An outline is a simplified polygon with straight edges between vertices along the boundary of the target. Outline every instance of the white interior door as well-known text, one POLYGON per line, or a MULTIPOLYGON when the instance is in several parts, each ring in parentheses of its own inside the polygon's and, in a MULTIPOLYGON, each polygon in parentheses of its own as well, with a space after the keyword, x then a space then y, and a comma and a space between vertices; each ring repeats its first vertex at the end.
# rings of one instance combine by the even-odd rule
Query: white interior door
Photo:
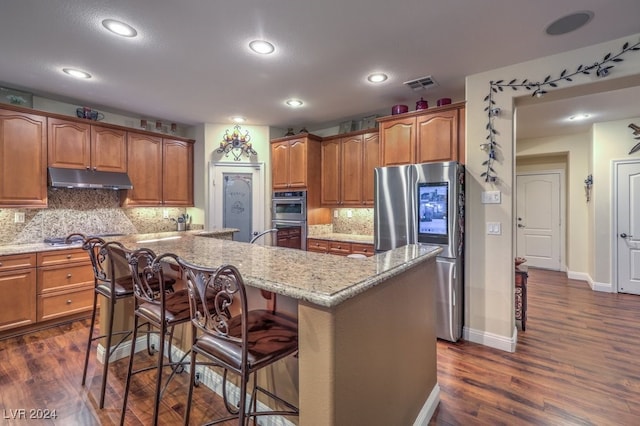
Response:
POLYGON ((615 233, 617 252, 617 264, 618 292, 640 294, 640 162, 635 163, 620 163, 616 165, 616 196, 615 213, 617 228, 615 233))
POLYGON ((516 256, 525 257, 529 266, 555 270, 561 270, 562 265, 561 252, 563 222, 561 216, 561 172, 544 173, 535 173, 517 174, 516 179, 516 256))
POLYGON ((235 228, 240 230, 234 236, 235 241, 249 242, 255 232, 259 232, 265 229, 264 206, 264 163, 231 163, 222 162, 211 164, 210 169, 211 185, 209 210, 210 214, 209 229, 235 228))

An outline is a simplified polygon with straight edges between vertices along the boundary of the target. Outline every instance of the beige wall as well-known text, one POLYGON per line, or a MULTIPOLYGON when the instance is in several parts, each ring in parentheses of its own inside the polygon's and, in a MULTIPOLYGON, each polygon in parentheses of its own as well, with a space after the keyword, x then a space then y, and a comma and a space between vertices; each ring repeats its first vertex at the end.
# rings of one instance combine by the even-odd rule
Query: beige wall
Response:
MULTIPOLYGON (((479 175, 485 170, 481 163, 486 160, 486 153, 478 148, 485 142, 487 119, 484 99, 490 91, 489 81, 520 79, 542 80, 548 75, 557 76, 564 69, 572 70, 583 64, 592 64, 610 52, 618 52, 625 42, 637 43, 638 34, 617 40, 482 73, 468 76, 466 80, 467 167, 466 182, 467 198, 466 237, 465 294, 467 302, 465 306, 465 338, 471 340, 507 350, 514 350, 517 333, 513 313, 513 259, 515 255, 513 222, 514 206, 515 146, 514 137, 514 106, 518 97, 531 98, 530 93, 525 90, 505 90, 494 95, 495 102, 503 111, 495 120, 495 128, 499 133, 500 154, 495 166, 499 179, 497 183, 486 183, 479 175), (481 201, 481 192, 487 190, 501 190, 503 203, 483 205, 481 201), (502 222, 502 235, 485 235, 485 225, 487 221, 502 222)), ((616 64, 607 80, 612 83, 627 81, 621 78, 636 75, 640 69, 640 54, 633 52, 624 55, 624 61, 616 64)), ((561 82, 560 87, 584 87, 597 81, 594 77, 580 75, 571 82, 561 82)), ((606 267, 596 267, 596 277, 602 276, 606 267)), ((594 237, 599 240, 604 231, 596 227, 594 237)), ((552 98, 558 89, 550 88, 546 97, 552 98)), ((595 211, 596 223, 603 212, 595 211)), ((599 155, 598 149, 594 147, 594 159, 599 155)))

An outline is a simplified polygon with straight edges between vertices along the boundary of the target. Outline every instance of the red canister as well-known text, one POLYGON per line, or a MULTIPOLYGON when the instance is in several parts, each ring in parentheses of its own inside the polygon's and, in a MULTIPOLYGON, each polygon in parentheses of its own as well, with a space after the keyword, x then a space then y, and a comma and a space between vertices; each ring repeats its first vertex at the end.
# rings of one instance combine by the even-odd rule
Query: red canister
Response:
POLYGON ((421 97, 419 101, 416 102, 416 110, 423 110, 428 109, 428 102, 426 101, 421 97))
POLYGON ((442 106, 446 105, 451 104, 451 98, 441 98, 437 100, 437 106, 442 106))
POLYGON ((408 112, 408 106, 406 105, 394 105, 392 108, 392 115, 402 114, 408 112))

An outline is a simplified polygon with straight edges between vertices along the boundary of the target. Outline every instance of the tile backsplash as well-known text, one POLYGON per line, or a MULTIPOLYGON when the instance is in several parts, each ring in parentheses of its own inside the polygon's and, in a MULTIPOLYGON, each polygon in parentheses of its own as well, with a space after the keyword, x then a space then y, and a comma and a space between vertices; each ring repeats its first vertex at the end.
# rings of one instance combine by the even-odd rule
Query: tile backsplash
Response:
POLYGON ((152 233, 176 230, 176 223, 168 219, 163 219, 163 210, 167 210, 171 218, 186 212, 186 208, 120 208, 119 192, 105 189, 58 189, 48 188, 48 208, 40 209, 0 208, 0 244, 17 244, 41 242, 44 238, 65 236, 73 232, 88 234, 135 233, 152 233), (25 213, 25 223, 14 223, 14 216, 17 211, 25 213))

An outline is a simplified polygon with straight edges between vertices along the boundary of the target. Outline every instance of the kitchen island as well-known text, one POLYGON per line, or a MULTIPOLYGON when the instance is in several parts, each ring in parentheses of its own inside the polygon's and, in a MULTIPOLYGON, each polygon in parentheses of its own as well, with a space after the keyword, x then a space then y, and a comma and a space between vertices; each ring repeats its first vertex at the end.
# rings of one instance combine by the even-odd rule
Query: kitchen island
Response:
POLYGON ((116 238, 130 248, 149 247, 158 254, 172 252, 195 264, 212 267, 227 264, 236 265, 247 285, 291 298, 296 301, 299 327, 298 388, 301 425, 393 425, 426 424, 439 400, 436 370, 435 304, 435 259, 441 248, 433 246, 410 245, 364 259, 354 259, 310 252, 207 238, 192 235, 138 235, 116 238))

